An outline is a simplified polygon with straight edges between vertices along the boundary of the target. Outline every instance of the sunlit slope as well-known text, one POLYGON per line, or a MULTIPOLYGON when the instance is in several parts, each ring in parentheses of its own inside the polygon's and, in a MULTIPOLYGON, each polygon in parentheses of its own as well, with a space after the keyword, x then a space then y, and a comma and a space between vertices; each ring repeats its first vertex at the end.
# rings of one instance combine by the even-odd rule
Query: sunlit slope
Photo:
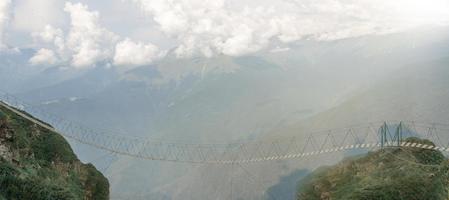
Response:
POLYGON ((449 57, 429 62, 417 63, 413 65, 406 66, 393 74, 376 85, 366 90, 361 92, 340 105, 328 110, 308 119, 292 125, 288 127, 273 131, 271 136, 282 135, 294 135, 302 131, 327 129, 331 127, 343 127, 354 124, 359 124, 389 120, 413 120, 423 122, 432 122, 447 123, 449 110, 449 73, 449 57))

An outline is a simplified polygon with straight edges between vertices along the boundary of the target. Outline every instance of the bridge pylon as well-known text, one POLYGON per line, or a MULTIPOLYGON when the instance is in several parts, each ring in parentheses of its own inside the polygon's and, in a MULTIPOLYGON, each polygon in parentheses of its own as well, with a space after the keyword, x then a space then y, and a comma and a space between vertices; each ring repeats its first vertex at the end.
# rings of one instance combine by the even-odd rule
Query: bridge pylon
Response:
POLYGON ((379 130, 380 138, 381 148, 390 147, 400 147, 402 142, 403 142, 403 124, 401 121, 397 126, 394 135, 391 135, 390 129, 387 123, 388 122, 384 122, 382 126, 381 126, 379 130))

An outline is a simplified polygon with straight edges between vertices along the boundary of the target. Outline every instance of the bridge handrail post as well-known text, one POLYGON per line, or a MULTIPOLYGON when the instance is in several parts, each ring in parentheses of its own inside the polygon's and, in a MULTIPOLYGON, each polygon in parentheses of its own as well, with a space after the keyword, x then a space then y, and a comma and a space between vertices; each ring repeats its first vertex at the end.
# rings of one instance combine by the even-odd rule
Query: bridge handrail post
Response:
POLYGON ((380 129, 381 141, 381 147, 382 149, 386 146, 384 145, 388 145, 387 130, 387 124, 388 123, 384 122, 380 129))
POLYGON ((399 148, 400 146, 400 145, 402 142, 402 125, 403 127, 402 120, 397 127, 396 131, 397 145, 399 148))

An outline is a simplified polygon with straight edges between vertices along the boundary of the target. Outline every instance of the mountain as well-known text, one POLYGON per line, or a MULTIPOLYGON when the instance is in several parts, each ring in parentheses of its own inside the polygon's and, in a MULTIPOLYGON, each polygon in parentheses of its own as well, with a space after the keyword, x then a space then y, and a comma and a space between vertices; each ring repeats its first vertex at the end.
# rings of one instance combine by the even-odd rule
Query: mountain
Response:
MULTIPOLYGON (((301 78, 303 73, 314 74, 315 68, 306 69, 294 68, 286 70, 262 58, 253 56, 238 58, 223 57, 219 58, 183 61, 184 65, 203 66, 206 61, 219 67, 210 67, 204 76, 192 74, 181 79, 160 85, 152 83, 153 77, 162 77, 165 72, 157 72, 154 67, 143 67, 127 72, 122 79, 92 93, 86 93, 90 90, 89 83, 97 83, 91 78, 80 79, 20 94, 22 98, 43 109, 88 127, 106 132, 169 141, 177 141, 199 143, 232 142, 232 141, 253 139, 288 121, 293 121, 310 116, 326 107, 345 93, 347 84, 323 84, 319 86, 325 92, 317 93, 310 88, 310 81, 316 81, 312 78, 301 78), (232 66, 239 66, 234 72, 213 72, 219 68, 232 66), (334 98, 323 98, 328 95, 334 96, 334 98)), ((187 165, 178 165, 138 160, 121 156, 108 170, 112 188, 119 194, 127 193, 134 194, 137 190, 145 192, 166 184, 186 173, 191 167, 187 165)), ((81 145, 73 144, 76 151, 81 155, 81 159, 89 161, 99 156, 95 154, 96 150, 81 145)), ((159 68, 168 69, 173 68, 180 62, 167 61, 159 68)))
MULTIPOLYGON (((121 71, 101 67, 77 74, 54 68, 39 71, 20 82, 20 90, 7 89, 26 101, 37 107, 85 127, 104 132, 163 141, 193 143, 225 143, 238 141, 256 140, 260 138, 289 136, 312 130, 344 126, 348 124, 388 118, 414 118, 410 113, 421 112, 413 108, 416 103, 437 108, 440 103, 444 108, 446 96, 436 94, 446 89, 444 79, 438 76, 438 87, 432 85, 432 77, 438 73, 428 74, 431 70, 442 70, 445 65, 449 41, 447 28, 440 28, 426 31, 421 30, 387 35, 369 36, 328 42, 304 41, 291 45, 290 50, 273 52, 268 51, 240 57, 219 56, 211 58, 187 58, 181 59, 169 56, 149 66, 138 67, 128 71, 121 71), (417 76, 411 71, 427 65, 431 69, 419 71, 417 76), (428 78, 419 81, 421 72, 428 78), (402 105, 396 98, 405 98, 402 105), (49 80, 39 79, 51 74, 49 80), (387 114, 392 112, 400 113, 395 116, 387 114), (417 95, 418 90, 426 95, 417 95), (397 92, 403 88, 408 92, 397 92), (409 83, 418 86, 413 89, 409 83), (409 114, 403 110, 410 108, 409 114)), ((230 169, 225 169, 221 172, 202 166, 147 161, 112 155, 84 145, 71 143, 80 160, 92 162, 97 166, 102 166, 111 183, 111 193, 122 196, 137 194, 148 200, 153 195, 183 199, 183 189, 194 191, 190 186, 192 182, 199 182, 197 176, 208 170, 214 171, 219 179, 227 176, 230 169), (101 155, 109 158, 100 160, 101 155)), ((249 170, 257 174, 268 173, 266 185, 249 188, 245 197, 251 198, 249 191, 264 190, 279 182, 279 177, 287 175, 298 168, 298 163, 275 163, 264 166, 251 166, 249 170)), ((204 180, 204 185, 199 184, 197 190, 207 196, 206 188, 213 185, 204 180)), ((437 110, 441 119, 445 119, 443 110, 437 110)), ((244 173, 240 168, 235 174, 244 173)), ((317 165, 327 161, 316 161, 317 165)))
MULTIPOLYGON (((318 169, 299 183, 297 198, 299 200, 321 200, 340 199, 363 200, 388 199, 389 200, 412 199, 421 200, 444 200, 448 198, 449 180, 449 176, 447 172, 449 168, 449 162, 441 152, 433 150, 429 150, 409 148, 394 148, 392 149, 383 149, 375 152, 371 152, 366 155, 353 158, 349 158, 332 167, 322 167, 318 169)), ((420 139, 410 138, 406 142, 416 142, 420 139)), ((419 143, 426 144, 434 144, 429 141, 419 141, 419 143)))
POLYGON ((1 103, 0 106, 0 199, 17 200, 24 199, 47 200, 69 200, 80 199, 103 200, 109 199, 109 184, 107 179, 91 164, 85 164, 81 163, 73 152, 70 146, 62 136, 36 124, 11 111, 12 108, 1 103))

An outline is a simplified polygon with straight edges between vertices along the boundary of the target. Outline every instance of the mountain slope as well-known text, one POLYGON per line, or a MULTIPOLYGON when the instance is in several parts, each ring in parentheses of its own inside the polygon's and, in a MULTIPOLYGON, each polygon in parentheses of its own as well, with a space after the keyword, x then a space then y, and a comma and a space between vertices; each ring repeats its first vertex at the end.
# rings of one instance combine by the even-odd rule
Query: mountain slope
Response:
MULTIPOLYGON (((449 178, 447 171, 449 168, 449 163, 440 151, 407 148, 402 148, 400 149, 385 149, 370 153, 363 157, 347 159, 333 167, 323 167, 318 169, 313 173, 304 179, 299 185, 299 190, 297 196, 297 200, 349 199, 354 200, 372 200, 379 199, 398 200, 403 199, 414 200, 444 200, 448 198, 449 178)), ((429 141, 425 141, 426 144, 433 144, 429 141)), ((408 138, 416 141, 416 139, 408 138)))
POLYGON ((0 106, 0 199, 17 200, 21 199, 48 200, 90 199, 95 200, 105 200, 109 198, 109 185, 108 181, 93 165, 81 163, 63 137, 49 130, 39 126, 16 114, 2 104, 0 106))
POLYGON ((351 98, 337 106, 307 119, 283 128, 272 132, 272 136, 281 135, 294 135, 297 131, 314 130, 320 130, 332 127, 344 127, 348 125, 388 120, 414 120, 422 122, 434 122, 447 123, 447 113, 449 113, 449 79, 446 78, 449 76, 449 56, 435 60, 426 62, 417 63, 405 67, 386 78, 379 83, 365 90, 359 92, 351 98))

